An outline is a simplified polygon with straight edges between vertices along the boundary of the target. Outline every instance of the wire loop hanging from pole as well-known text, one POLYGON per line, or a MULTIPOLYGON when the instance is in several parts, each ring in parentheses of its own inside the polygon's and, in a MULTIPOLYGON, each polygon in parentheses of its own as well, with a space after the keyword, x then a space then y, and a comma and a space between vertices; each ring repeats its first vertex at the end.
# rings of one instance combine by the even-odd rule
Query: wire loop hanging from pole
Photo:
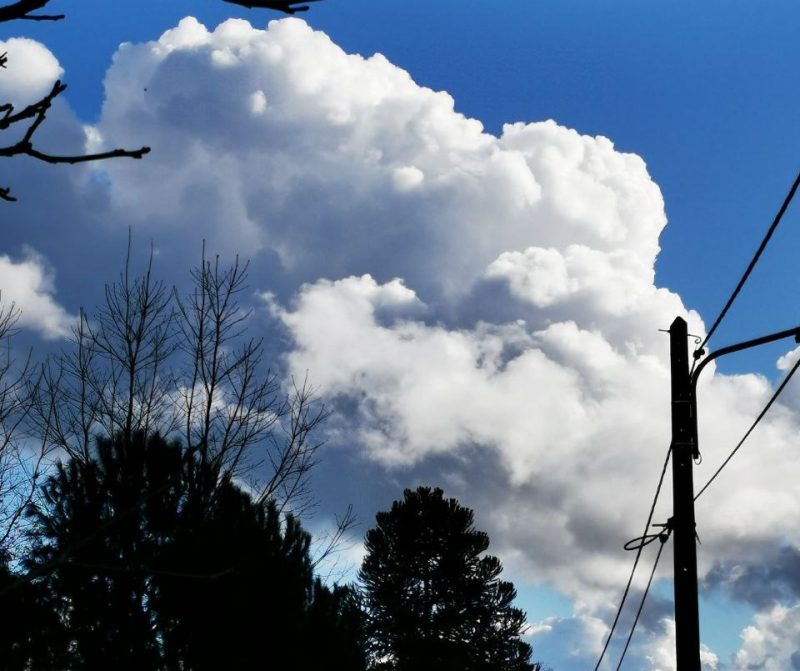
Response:
POLYGON ((663 532, 653 536, 661 541, 658 552, 646 586, 641 599, 627 639, 618 663, 615 671, 620 671, 621 666, 627 652, 635 630, 639 620, 655 574, 662 553, 665 545, 671 533, 671 529, 668 522, 663 532))

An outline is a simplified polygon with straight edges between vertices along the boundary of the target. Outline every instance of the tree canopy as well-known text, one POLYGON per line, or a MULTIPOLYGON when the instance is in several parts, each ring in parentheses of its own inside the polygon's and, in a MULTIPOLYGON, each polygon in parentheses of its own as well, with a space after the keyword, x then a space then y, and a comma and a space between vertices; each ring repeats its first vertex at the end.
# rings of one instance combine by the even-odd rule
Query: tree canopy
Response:
POLYGON ((358 611, 348 588, 328 588, 315 578, 309 550, 311 538, 292 515, 281 515, 274 501, 259 503, 239 487, 212 462, 204 461, 178 443, 138 431, 129 439, 99 439, 89 459, 71 459, 46 480, 44 504, 33 508, 35 544, 26 564, 30 576, 41 576, 25 587, 41 591, 30 598, 42 614, 55 613, 58 631, 55 637, 41 625, 33 631, 49 636, 57 668, 67 671, 130 668, 139 671, 209 671, 228 668, 318 669, 326 662, 343 671, 363 669, 358 611), (327 647, 308 644, 325 640, 327 647))
MULTIPOLYGON (((76 670, 134 668, 138 671, 197 671, 254 667, 316 669, 331 663, 344 671, 365 669, 360 611, 351 588, 324 584, 315 574, 310 537, 298 519, 312 501, 307 482, 319 444, 311 436, 326 414, 304 383, 286 393, 262 360, 262 343, 246 334, 247 312, 237 300, 246 285, 246 267, 236 263, 227 268, 204 258, 192 275, 194 287, 185 297, 154 279, 150 263, 141 277, 132 276, 128 263, 116 283, 106 285, 105 302, 92 316, 82 314, 64 351, 39 365, 9 361, 0 366, 0 580, 0 618, 15 621, 0 632, 0 666, 6 670, 76 670)), ((15 311, 0 312, 0 340, 12 330, 15 311)), ((339 533, 353 520, 345 515, 339 533)))
POLYGON ((366 615, 366 627, 372 668, 388 671, 416 671, 423 669, 470 671, 532 671, 537 667, 529 662, 531 647, 521 639, 525 629, 525 613, 512 605, 516 592, 511 582, 500 580, 502 565, 496 557, 484 554, 490 544, 487 534, 474 528, 474 511, 460 505, 455 499, 445 499, 441 489, 421 488, 405 491, 403 500, 394 502, 390 511, 377 513, 377 525, 366 534, 366 555, 359 573, 366 615))

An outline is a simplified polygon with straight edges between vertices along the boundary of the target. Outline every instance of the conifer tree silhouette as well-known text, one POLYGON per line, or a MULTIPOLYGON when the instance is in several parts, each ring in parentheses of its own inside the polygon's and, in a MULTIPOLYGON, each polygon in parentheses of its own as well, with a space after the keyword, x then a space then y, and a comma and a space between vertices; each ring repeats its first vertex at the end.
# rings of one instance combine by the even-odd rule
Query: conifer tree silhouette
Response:
POLYGON ((366 667, 348 589, 330 589, 315 580, 309 552, 310 536, 291 515, 282 515, 274 502, 259 503, 233 483, 213 461, 204 460, 177 442, 138 431, 129 438, 99 438, 91 458, 74 458, 58 467, 45 486, 45 504, 32 510, 36 540, 27 568, 49 592, 66 631, 61 670, 132 669, 139 671, 207 671, 230 668, 318 669, 321 655, 336 669, 360 671, 366 667), (322 652, 314 641, 338 643, 322 652))
POLYGON ((366 626, 372 669, 385 671, 418 671, 422 669, 446 671, 532 671, 538 667, 530 663, 531 647, 520 638, 525 628, 525 612, 511 605, 517 593, 512 584, 499 578, 503 566, 496 557, 484 554, 489 544, 488 535, 473 527, 474 512, 458 504, 455 499, 444 499, 442 489, 419 488, 405 491, 403 500, 394 502, 390 511, 377 513, 377 526, 366 534, 366 555, 359 574, 367 617, 366 626))
POLYGON ((60 652, 64 646, 64 631, 46 592, 39 584, 19 583, 19 576, 9 569, 8 555, 0 550, 0 609, 3 614, 0 630, 0 667, 5 671, 28 671, 32 669, 58 669, 62 659, 60 652))

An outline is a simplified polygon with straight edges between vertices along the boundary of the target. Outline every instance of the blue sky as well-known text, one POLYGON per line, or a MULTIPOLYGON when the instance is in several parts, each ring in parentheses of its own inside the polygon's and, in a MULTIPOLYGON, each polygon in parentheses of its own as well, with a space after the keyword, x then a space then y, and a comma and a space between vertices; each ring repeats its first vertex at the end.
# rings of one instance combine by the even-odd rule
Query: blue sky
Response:
MULTIPOLYGON (((800 10, 791 2, 506 2, 324 0, 301 17, 347 54, 381 54, 421 87, 448 92, 457 112, 502 135, 504 123, 552 121, 583 136, 610 138, 616 151, 641 156, 646 174, 636 164, 619 167, 606 145, 586 142, 591 160, 575 169, 596 176, 593 160, 618 170, 611 182, 622 204, 635 201, 624 220, 627 244, 586 231, 593 218, 568 206, 582 195, 582 176, 542 175, 528 158, 544 191, 565 201, 554 209, 535 210, 532 237, 493 221, 493 213, 512 220, 515 212, 491 208, 492 196, 476 202, 487 209, 451 240, 450 230, 405 236, 403 214, 456 221, 466 213, 456 204, 441 205, 459 191, 418 202, 409 196, 363 194, 380 187, 347 157, 316 156, 303 138, 328 138, 334 126, 289 96, 282 128, 295 128, 282 164, 278 160, 264 174, 279 176, 284 167, 307 181, 311 196, 288 198, 286 209, 259 204, 260 186, 246 186, 241 204, 231 193, 239 171, 219 175, 226 185, 198 187, 205 207, 175 215, 177 204, 160 209, 156 175, 184 173, 167 155, 90 176, 91 188, 72 184, 64 172, 17 172, 2 164, 2 178, 23 195, 41 193, 42 177, 53 180, 48 192, 0 212, 10 229, 1 251, 11 260, 42 258, 56 289, 46 292, 67 315, 94 298, 87 271, 101 284, 114 274, 128 225, 143 246, 152 238, 168 265, 193 257, 182 249, 181 235, 193 244, 203 234, 224 253, 256 251, 253 260, 255 289, 275 293, 272 313, 283 336, 274 351, 291 371, 306 368, 356 431, 351 437, 334 421, 330 456, 319 468, 316 484, 325 515, 352 501, 366 526, 405 486, 428 481, 475 505, 516 582, 532 619, 540 623, 533 647, 557 671, 584 668, 617 595, 599 576, 613 565, 628 566, 617 537, 594 541, 580 514, 593 506, 578 493, 562 500, 547 489, 598 481, 599 509, 623 541, 638 534, 668 438, 661 415, 647 427, 646 412, 664 394, 650 381, 651 364, 660 354, 658 328, 665 328, 678 311, 708 326, 732 289, 799 170, 796 69, 800 10), (525 434, 499 409, 517 394, 517 367, 562 384, 583 400, 564 403, 563 423, 586 423, 556 462, 543 452, 521 454, 517 434, 525 434), (400 377, 421 397, 440 379, 426 375, 438 362, 437 343, 447 341, 447 350, 543 353, 544 360, 501 354, 497 371, 442 367, 442 374, 475 385, 473 412, 509 422, 509 431, 492 431, 445 407, 436 418, 425 413, 401 390, 400 377), (363 351, 409 357, 408 375, 366 359, 381 375, 359 384, 352 355, 346 367, 315 337, 323 300, 361 341, 363 351), (656 273, 654 284, 644 271, 627 290, 646 284, 658 309, 640 306, 621 317, 603 307, 609 298, 591 284, 604 282, 618 260, 636 257, 656 273), (496 282, 514 286, 525 249, 558 249, 557 262, 544 251, 525 256, 540 275, 563 262, 586 293, 562 304, 523 286, 511 297, 496 282), (585 418, 581 407, 631 403, 626 449, 652 450, 652 458, 609 451, 614 429, 585 418), (597 378, 575 354, 562 348, 573 335, 583 349, 607 345, 647 381, 630 380, 614 363, 597 378), (562 557, 564 576, 543 549, 554 531, 575 540, 553 544, 565 552, 596 554, 596 561, 562 557), (344 217, 386 217, 397 233, 382 231, 370 248, 371 227, 353 228, 341 223, 344 217), (270 243, 250 230, 264 217, 297 217, 296 231, 269 228, 270 243), (587 269, 594 261, 569 247, 572 243, 606 254, 612 261, 594 276, 587 269), (72 261, 92 245, 108 252, 89 269, 72 261), (648 184, 654 183, 662 195, 667 224, 658 223, 648 184), (530 512, 531 535, 514 541, 514 519, 530 512), (229 234, 220 231, 220 211, 245 212, 229 234), (495 246, 474 232, 474 226, 498 226, 495 246), (336 195, 344 190, 358 207, 339 204, 336 195), (360 245, 338 246, 338 238, 367 239, 360 245), (147 200, 146 213, 128 218, 130 210, 147 200), (444 272, 438 265, 438 249, 450 264, 444 272), (618 487, 636 490, 614 502, 618 487), (539 462, 562 475, 544 477, 539 462), (379 203, 390 198, 396 220, 379 203), (208 212, 208 224, 190 218, 208 212), (551 494, 555 511, 542 508, 551 494), (653 266, 651 248, 662 247, 653 266)), ((25 35, 45 43, 65 70, 68 103, 78 121, 64 111, 63 127, 95 124, 102 134, 131 146, 152 143, 188 158, 192 132, 213 134, 221 173, 250 151, 224 110, 212 118, 186 111, 186 137, 170 125, 168 88, 182 86, 168 58, 126 51, 110 72, 108 91, 102 87, 120 43, 155 41, 187 15, 211 29, 235 16, 249 20, 257 31, 279 16, 247 10, 217 0, 148 0, 146 3, 53 0, 52 8, 69 14, 58 24, 5 25, 0 36, 25 35), (125 79, 148 81, 155 107, 123 95, 125 79)), ((785 668, 796 641, 797 595, 780 605, 742 595, 781 548, 797 548, 789 512, 748 535, 746 523, 795 503, 770 501, 775 469, 793 473, 790 437, 797 426, 796 405, 787 404, 759 447, 776 461, 762 476, 746 469, 721 487, 717 513, 698 507, 700 529, 709 515, 703 638, 720 659, 717 668, 785 668), (767 651, 739 638, 747 624, 774 642, 767 651)), ((711 348, 799 324, 794 255, 800 243, 800 211, 791 210, 711 348)), ((770 346, 726 360, 703 392, 711 463, 718 463, 777 378, 776 361, 791 345, 770 346)), ((333 74, 348 68, 355 104, 335 100, 336 92, 322 88, 320 110, 344 105, 355 118, 342 152, 368 152, 372 142, 386 158, 395 149, 379 132, 365 140, 373 120, 357 93, 368 82, 389 99, 403 85, 376 65, 374 72, 332 56, 300 31, 280 34, 287 50, 295 42, 308 78, 318 57, 333 74)), ((396 133, 433 123, 439 145, 481 164, 486 142, 412 86, 404 96, 420 103, 396 133)), ((661 585, 637 651, 640 668, 670 668, 661 653, 670 640, 662 620, 670 590, 661 585)), ((450 175, 431 151, 405 150, 393 175, 398 192, 412 193, 422 173, 450 175)), ((241 81, 260 81, 258 71, 187 86, 187 98, 212 111, 220 101, 233 100, 241 81)), ((577 136, 537 125, 534 144, 505 144, 536 157, 550 146, 575 147, 577 136)), ((291 61, 276 66, 277 75, 263 75, 266 111, 280 99, 291 61)), ((776 569, 772 582, 790 584, 795 566, 776 569)), ((532 388, 532 406, 548 403, 542 388, 532 388)), ((197 175, 176 178, 176 188, 190 188, 197 175)), ((262 163, 284 147, 271 142, 262 163)), ((190 68, 193 49, 177 46, 190 68)))

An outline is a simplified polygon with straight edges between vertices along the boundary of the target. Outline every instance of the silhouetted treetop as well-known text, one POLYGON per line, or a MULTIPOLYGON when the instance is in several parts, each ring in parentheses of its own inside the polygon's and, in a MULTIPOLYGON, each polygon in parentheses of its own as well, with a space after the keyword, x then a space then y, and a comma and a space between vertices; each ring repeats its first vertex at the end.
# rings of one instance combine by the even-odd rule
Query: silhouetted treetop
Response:
POLYGON ((484 554, 490 544, 487 534, 474 528, 474 511, 460 505, 455 499, 445 499, 441 489, 421 488, 405 491, 403 500, 394 502, 390 511, 377 513, 377 525, 366 534, 366 556, 358 576, 363 590, 372 668, 389 671, 410 671, 425 668, 459 671, 531 671, 536 667, 529 662, 531 647, 520 639, 525 630, 525 612, 511 605, 517 593, 512 584, 499 578, 503 566, 496 557, 484 554))
POLYGON ((45 503, 32 509, 36 542, 26 566, 31 573, 42 577, 26 587, 44 589, 63 628, 55 667, 67 671, 129 668, 138 671, 217 671, 221 669, 275 668, 315 671, 326 666, 344 671, 364 671, 359 610, 348 587, 329 588, 313 577, 309 535, 292 515, 282 515, 274 501, 257 502, 223 473, 219 466, 177 442, 136 431, 131 437, 99 438, 88 458, 74 458, 59 466, 45 484, 45 503))

